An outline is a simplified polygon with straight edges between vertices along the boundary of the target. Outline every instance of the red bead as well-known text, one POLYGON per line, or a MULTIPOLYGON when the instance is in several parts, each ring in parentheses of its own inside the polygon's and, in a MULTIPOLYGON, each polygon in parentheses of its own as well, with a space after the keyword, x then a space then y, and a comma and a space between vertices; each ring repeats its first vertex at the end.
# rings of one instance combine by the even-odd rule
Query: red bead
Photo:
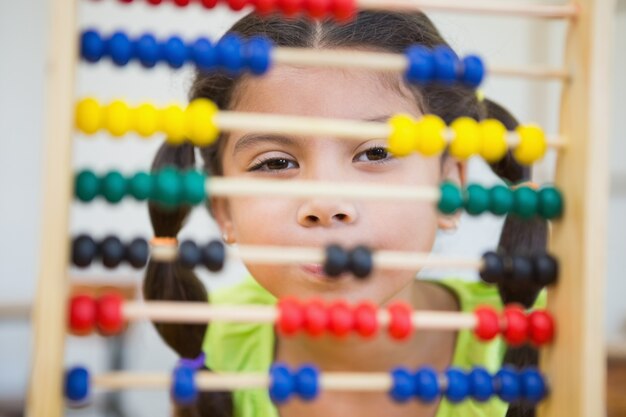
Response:
POLYGON ((189 5, 190 1, 191 0, 172 0, 175 5, 179 7, 184 7, 189 5))
POLYGON ((490 307, 484 306, 482 307, 478 307, 475 311, 475 315, 477 319, 477 324, 474 333, 479 340, 487 341, 492 339, 498 335, 500 331, 500 318, 494 309, 490 307))
POLYGON ((328 313, 324 302, 320 300, 310 300, 304 307, 304 328, 309 335, 314 337, 323 334, 326 330, 328 326, 328 313))
POLYGON ((320 19, 325 17, 329 13, 330 9, 330 0, 303 0, 303 7, 306 11, 309 16, 314 19, 320 19))
POLYGON ((69 305, 69 312, 68 316, 69 320, 69 328, 72 333, 78 335, 86 335, 92 332, 96 319, 96 304, 93 298, 87 295, 76 295, 71 298, 69 305))
POLYGON ((354 318, 354 326, 357 333, 361 336, 367 338, 374 336, 378 332, 379 324, 377 314, 377 307, 373 304, 369 302, 362 302, 355 307, 353 312, 354 318))
POLYGON ((273 12, 276 8, 276 6, 277 0, 253 0, 252 3, 254 6, 257 13, 261 15, 267 15, 273 12))
POLYGON ((331 305, 328 310, 328 330, 334 335, 340 337, 346 336, 354 327, 354 318, 350 307, 346 302, 338 301, 331 305))
POLYGON ((227 0, 228 7, 232 9, 230 10, 239 11, 241 10, 250 3, 248 0, 227 0))
POLYGON ((523 344, 527 340, 529 331, 528 321, 525 313, 523 309, 516 305, 511 305, 506 307, 503 313, 505 321, 503 335, 508 344, 515 346, 523 344))
POLYGON ((411 317, 412 315, 412 309, 410 305, 402 302, 397 302, 390 305, 387 309, 390 315, 390 320, 388 330, 390 336, 395 339, 400 340, 407 340, 413 331, 413 326, 411 317))
POLYGON ((279 314, 276 325, 279 332, 285 335, 293 335, 299 331, 303 327, 304 317, 302 306, 298 300, 291 298, 280 299, 278 304, 279 314))
POLYGON ((302 10, 302 0, 278 0, 277 5, 283 14, 288 17, 294 16, 302 10))
POLYGON ((162 0, 147 0, 148 3, 152 5, 158 5, 162 3, 162 0))
POLYGON ((356 11, 355 0, 332 0, 331 10, 336 20, 340 22, 346 22, 351 20, 354 18, 356 11))
POLYGON ((124 3, 130 3, 134 0, 119 0, 119 2, 124 3))
POLYGON ((96 308, 97 326, 102 335, 112 335, 120 332, 124 325, 124 321, 122 313, 122 307, 123 299, 119 294, 113 293, 102 295, 96 302, 96 308))
POLYGON ((539 346, 549 343, 553 340, 554 334, 554 328, 555 326, 553 318, 549 312, 543 310, 532 311, 528 316, 529 332, 529 337, 532 343, 539 346))
POLYGON ((201 3, 204 8, 211 9, 217 6, 218 0, 200 0, 201 3))

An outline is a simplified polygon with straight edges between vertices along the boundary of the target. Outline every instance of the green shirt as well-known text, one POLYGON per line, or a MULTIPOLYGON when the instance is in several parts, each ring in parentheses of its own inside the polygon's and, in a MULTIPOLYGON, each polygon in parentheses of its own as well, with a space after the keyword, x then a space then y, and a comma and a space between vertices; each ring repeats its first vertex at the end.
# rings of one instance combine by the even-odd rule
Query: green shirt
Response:
MULTIPOLYGON (((273 324, 260 324, 216 322, 208 326, 203 345, 207 367, 217 372, 268 372, 274 358, 274 349, 275 339, 273 324)), ((452 366, 469 369, 475 366, 482 366, 493 373, 500 369, 506 346, 499 337, 487 343, 476 340, 471 331, 463 330, 458 333, 452 366)), ((458 297, 461 312, 473 312, 477 306, 488 305, 498 309, 503 307, 496 288, 479 282, 469 282, 448 279, 436 282, 452 291, 458 297)), ((211 294, 211 303, 217 305, 241 305, 245 304, 274 305, 277 299, 259 285, 253 278, 249 277, 241 283, 225 289, 216 291, 211 294)), ((278 417, 278 410, 271 401, 266 389, 247 389, 233 392, 235 417, 278 417)), ((505 416, 508 405, 496 398, 484 403, 480 403, 470 400, 457 404, 451 404, 444 398, 441 402, 435 417, 461 416, 466 417, 496 417, 505 416)))

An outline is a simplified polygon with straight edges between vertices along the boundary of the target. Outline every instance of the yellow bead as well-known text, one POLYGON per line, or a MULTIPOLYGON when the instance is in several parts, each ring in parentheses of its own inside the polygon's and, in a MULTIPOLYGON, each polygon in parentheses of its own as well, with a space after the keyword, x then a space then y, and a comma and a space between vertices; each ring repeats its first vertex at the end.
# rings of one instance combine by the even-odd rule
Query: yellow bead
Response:
POLYGON ((520 138, 520 142, 513 152, 515 159, 520 163, 524 165, 529 165, 543 158, 547 148, 545 136, 543 130, 539 127, 535 125, 521 125, 516 130, 520 138))
POLYGON ((151 104, 146 103, 141 105, 134 110, 134 128, 138 134, 144 137, 149 137, 159 130, 159 117, 158 110, 151 104))
POLYGON ((446 131, 446 124, 441 118, 435 115, 426 115, 417 122, 419 131, 418 151, 425 156, 434 156, 444 151, 446 145, 446 141, 444 136, 446 131))
POLYGON ((478 122, 471 118, 467 117, 460 117, 453 122, 450 126, 454 133, 454 138, 450 144, 449 151, 452 156, 460 160, 464 160, 480 152, 480 131, 478 122))
POLYGON ((105 109, 105 115, 104 120, 106 129, 114 136, 118 137, 127 133, 131 128, 131 110, 125 102, 118 100, 114 100, 105 109))
POLYGON ((417 150, 417 148, 419 133, 417 125, 413 118, 404 114, 400 114, 392 117, 388 122, 391 128, 391 133, 388 139, 388 151, 397 156, 406 156, 417 150))
POLYGON ((507 130, 505 126, 499 121, 495 119, 487 119, 480 122, 481 144, 480 153, 484 160, 490 163, 494 163, 500 161, 506 154, 508 150, 508 145, 506 140, 507 130))
POLYGON ((77 129, 86 134, 93 134, 102 128, 103 120, 102 109, 98 101, 92 98, 87 98, 82 100, 77 104, 75 112, 75 122, 77 129))
POLYGON ((167 142, 174 145, 180 144, 185 140, 186 130, 185 115, 183 110, 178 105, 171 105, 162 110, 161 119, 162 128, 166 136, 167 142))
POLYGON ((187 134, 189 139, 197 146, 205 146, 209 145, 215 141, 219 135, 219 131, 215 123, 214 119, 218 112, 217 106, 211 101, 207 99, 196 99, 191 102, 187 108, 185 113, 187 126, 187 134))

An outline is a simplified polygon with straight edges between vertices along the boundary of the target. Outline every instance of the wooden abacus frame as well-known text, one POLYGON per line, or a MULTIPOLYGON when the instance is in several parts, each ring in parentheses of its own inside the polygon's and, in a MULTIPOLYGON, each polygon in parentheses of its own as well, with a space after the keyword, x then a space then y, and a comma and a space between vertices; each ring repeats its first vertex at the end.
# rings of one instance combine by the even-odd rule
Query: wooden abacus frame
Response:
MULTIPOLYGON (((567 206, 564 218, 553 225, 549 251, 561 260, 561 279, 559 285, 549 291, 548 304, 557 321, 558 333, 555 344, 542 351, 541 367, 548 377, 552 389, 549 398, 540 405, 540 417, 584 417, 599 416, 605 414, 605 366, 603 320, 603 299, 605 268, 606 217, 608 200, 608 143, 610 47, 614 0, 581 0, 561 5, 505 4, 484 0, 444 0, 438 1, 397 0, 388 2, 388 7, 399 8, 409 7, 489 14, 506 14, 537 18, 555 18, 570 19, 566 44, 565 65, 571 76, 564 84, 560 113, 560 135, 567 141, 558 159, 556 182, 562 189, 567 206)), ((51 27, 47 63, 47 87, 44 156, 44 213, 39 279, 33 314, 33 356, 26 415, 58 417, 63 414, 63 357, 68 293, 69 217, 73 178, 71 151, 74 131, 74 83, 78 59, 76 13, 78 0, 50 0, 51 27)), ((374 0, 360 0, 369 8, 377 8, 374 0)))

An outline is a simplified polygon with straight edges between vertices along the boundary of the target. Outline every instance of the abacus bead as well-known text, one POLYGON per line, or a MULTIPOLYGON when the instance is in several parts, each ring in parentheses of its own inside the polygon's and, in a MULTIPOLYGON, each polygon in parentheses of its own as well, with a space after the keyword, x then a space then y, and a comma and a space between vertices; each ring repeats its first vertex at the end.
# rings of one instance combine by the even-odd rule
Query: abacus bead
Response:
POLYGON ((186 128, 186 133, 189 139, 197 146, 203 147, 211 144, 218 138, 219 131, 213 120, 218 112, 217 106, 211 101, 207 99, 201 98, 193 100, 185 110, 186 128))
POLYGON ((173 36, 168 39, 161 46, 161 53, 164 59, 168 64, 172 68, 176 69, 180 68, 184 65, 188 58, 187 53, 187 48, 182 39, 176 36, 173 36))
POLYGON ((93 297, 83 294, 71 297, 69 305, 69 329, 73 334, 82 335, 88 334, 93 330, 96 320, 96 305, 93 297))
POLYGON ((522 186, 513 191, 514 199, 514 211, 516 215, 524 219, 529 219, 535 216, 538 211, 538 196, 536 191, 529 187, 522 186))
POLYGON ((450 144, 449 149, 450 155, 460 160, 465 160, 476 154, 480 151, 480 134, 479 125, 477 121, 469 117, 460 117, 453 121, 450 127, 454 133, 454 137, 450 144))
POLYGON ((170 206, 176 205, 180 202, 181 188, 181 183, 179 173, 173 168, 169 167, 163 169, 154 176, 153 192, 155 200, 165 205, 170 206))
POLYGON ((97 31, 91 30, 87 30, 82 33, 81 38, 81 55, 86 61, 94 63, 99 61, 103 56, 105 52, 105 42, 97 31))
POLYGON ((547 390, 545 380, 538 370, 534 368, 526 368, 520 372, 519 377, 521 387, 521 396, 527 401, 533 404, 540 402, 546 396, 547 390))
POLYGON ((230 9, 234 11, 239 11, 243 9, 248 3, 248 0, 227 0, 227 3, 230 9))
POLYGON ((254 75, 261 75, 266 73, 270 67, 271 62, 270 57, 272 48, 272 44, 267 38, 259 36, 253 36, 247 40, 244 46, 244 53, 247 66, 254 75))
POLYGON ((431 367, 421 367, 416 373, 414 377, 415 379, 415 385, 417 398, 421 401, 427 403, 433 402, 440 394, 439 382, 437 373, 431 367))
POLYGON ((161 117, 162 129, 166 136, 167 142, 172 145, 177 145, 182 143, 185 138, 187 126, 185 114, 182 108, 176 105, 170 105, 161 111, 161 117))
POLYGON ((64 385, 65 397, 72 402, 83 402, 89 397, 89 373, 87 369, 83 367, 74 367, 66 372, 65 377, 64 385))
POLYGON ((417 84, 425 84, 431 82, 435 76, 435 64, 433 55, 431 50, 421 45, 415 45, 408 48, 405 53, 408 63, 407 69, 405 75, 406 78, 409 82, 417 84))
POLYGON ((93 172, 89 170, 83 170, 76 176, 75 181, 75 195, 80 201, 87 202, 91 201, 100 194, 101 182, 100 178, 93 172))
POLYGON ((354 318, 349 305, 342 301, 336 301, 329 306, 328 311, 328 329, 331 334, 338 337, 343 337, 349 334, 354 328, 354 318))
POLYGON ((193 205, 201 204, 206 198, 205 191, 205 176, 201 173, 195 170, 191 170, 184 173, 181 178, 182 186, 181 198, 183 202, 193 205))
POLYGON ((491 188, 489 192, 490 208, 490 213, 497 215, 503 215, 507 214, 512 211, 514 205, 514 201, 513 192, 507 187, 503 185, 496 185, 491 188))
POLYGON ((97 100, 91 98, 87 98, 80 101, 76 107, 75 118, 75 122, 77 129, 86 134, 94 134, 103 127, 103 115, 102 108, 97 100))
POLYGON ((482 60, 479 56, 473 55, 469 55, 464 57, 462 61, 462 65, 463 71, 461 77, 462 83, 471 88, 475 88, 479 86, 482 82, 484 78, 485 72, 485 68, 484 64, 482 60))
POLYGON ((137 57, 143 67, 148 68, 153 68, 160 59, 160 50, 159 45, 155 37, 151 34, 146 33, 139 37, 135 42, 135 49, 137 57))
POLYGON ((334 17, 337 21, 342 22, 346 22, 352 20, 356 13, 356 9, 355 0, 335 0, 331 2, 331 10, 334 17))
POLYGON ((306 11, 309 16, 314 19, 320 19, 326 16, 330 9, 332 0, 303 0, 303 7, 306 11))
POLYGON ((538 212, 541 217, 548 220, 561 217, 563 210, 563 201, 561 193, 555 187, 544 187, 538 191, 538 212))
POLYGON ((470 388, 469 379, 466 373, 459 369, 455 368, 449 368, 446 372, 447 384, 445 392, 446 398, 453 403, 457 403, 466 399, 470 393, 470 388))
POLYGON ((111 135, 118 137, 122 136, 130 130, 132 125, 131 110, 125 102, 119 100, 115 100, 108 104, 104 109, 104 125, 111 135))
POLYGON ((526 286, 532 279, 534 275, 534 269, 532 260, 528 257, 521 255, 515 255, 511 257, 510 263, 511 267, 511 271, 505 270, 505 274, 510 280, 518 282, 526 286))
POLYGON ((114 236, 108 236, 101 241, 99 245, 100 255, 102 259, 102 262, 105 267, 110 269, 115 268, 119 265, 124 258, 125 249, 123 244, 120 239, 114 236))
POLYGON ((529 330, 527 317, 522 308, 513 305, 505 307, 503 314, 505 323, 503 332, 503 336, 509 345, 514 346, 518 346, 527 341, 529 330))
POLYGON ((520 138, 520 142, 513 152, 515 159, 520 163, 524 165, 529 165, 543 158, 547 148, 545 136, 541 128, 535 125, 521 125, 516 130, 520 138))
POLYGON ((319 372, 318 368, 312 365, 304 365, 295 373, 294 378, 295 391, 304 401, 312 401, 319 395, 319 372))
POLYGON ((418 138, 419 133, 417 125, 415 121, 411 116, 403 114, 398 114, 390 118, 388 122, 391 128, 391 133, 388 138, 387 143, 389 152, 396 156, 406 156, 417 150, 418 138))
POLYGON ((159 112, 153 105, 146 103, 142 104, 133 111, 134 129, 137 133, 143 137, 148 137, 154 135, 159 128, 159 112))
POLYGON ((443 214, 451 215, 458 211, 463 205, 463 197, 461 191, 458 186, 450 182, 445 182, 440 185, 440 199, 438 203, 438 210, 443 214))
POLYGON ((270 369, 270 377, 269 394, 272 401, 277 404, 281 404, 287 402, 290 398, 294 390, 294 378, 288 367, 282 364, 276 363, 270 369))
POLYGON ((467 195, 465 203, 465 209, 467 213, 474 216, 479 215, 483 213, 489 209, 490 201, 489 196, 489 192, 485 188, 480 185, 476 184, 472 184, 467 187, 467 195))
POLYGON ((195 382, 195 372, 192 368, 184 366, 178 366, 173 372, 171 393, 174 402, 178 405, 191 405, 196 401, 198 394, 197 388, 195 382))
POLYGON ((133 57, 133 45, 127 35, 121 32, 115 32, 106 42, 106 49, 113 62, 118 66, 125 66, 133 57))
POLYGON ((128 188, 126 178, 120 173, 116 171, 111 171, 104 176, 101 183, 101 192, 103 196, 108 202, 113 203, 117 203, 121 201, 126 194, 128 188))
POLYGON ((200 263, 201 259, 201 255, 200 250, 196 244, 196 243, 190 240, 185 240, 180 244, 178 252, 178 258, 182 265, 187 268, 194 268, 200 263))
POLYGON ((199 37, 191 46, 190 55, 197 68, 202 71, 208 71, 213 69, 217 63, 217 58, 215 49, 209 40, 203 37, 199 37))
POLYGON ((377 307, 370 302, 361 302, 353 309, 355 331, 361 336, 365 338, 369 338, 375 335, 378 331, 379 325, 377 314, 377 307))
POLYGON ((253 4, 257 13, 257 14, 265 16, 268 15, 276 9, 277 5, 277 0, 253 0, 253 4))
POLYGON ((203 264, 209 271, 214 272, 220 271, 223 267, 225 260, 225 251, 224 244, 220 241, 214 240, 205 245, 201 249, 201 255, 203 264))
POLYGON ((72 263, 76 266, 83 268, 89 266, 98 253, 98 246, 92 237, 87 235, 80 235, 73 240, 72 245, 72 263))
POLYGON ((147 263, 148 258, 149 254, 149 248, 148 244, 146 240, 142 238, 134 238, 127 247, 125 255, 126 259, 131 266, 135 268, 140 268, 144 267, 147 263))
POLYGON ((493 119, 485 119, 480 124, 481 135, 482 141, 480 154, 486 162, 493 163, 500 161, 507 154, 508 146, 506 139, 507 131, 505 126, 499 120, 493 119))
POLYGON ((304 316, 304 330, 312 337, 319 336, 325 332, 328 326, 328 313, 325 305, 323 301, 318 299, 311 300, 305 304, 303 312, 304 316))
POLYGON ((364 278, 370 275, 372 271, 373 267, 373 263, 372 254, 369 248, 362 246, 356 246, 349 254, 350 259, 349 263, 349 267, 352 272, 356 277, 360 278, 364 278))
POLYGON ((216 46, 216 53, 218 65, 231 75, 236 75, 240 73, 244 66, 244 61, 242 51, 242 42, 238 35, 230 34, 225 34, 218 42, 216 46))
POLYGON ((204 8, 208 8, 209 9, 213 8, 217 5, 218 1, 219 0, 200 0, 201 3, 204 8))
POLYGON ((483 266, 479 272, 481 279, 486 282, 493 284, 499 282, 504 274, 504 264, 501 256, 495 252, 489 251, 484 254, 482 258, 483 266))
POLYGON ((122 330, 124 323, 122 312, 122 298, 120 295, 113 293, 102 295, 96 302, 96 309, 97 325, 100 332, 104 335, 111 335, 119 333, 122 330))
POLYGON ((302 6, 302 0, 277 0, 277 5, 280 10, 284 16, 288 17, 293 16, 299 12, 302 6))
POLYGON ((279 313, 276 323, 277 328, 279 332, 285 335, 293 335, 299 331, 302 327, 304 322, 304 317, 302 305, 297 300, 289 298, 285 298, 280 300, 277 305, 279 313))
MULTIPOLYGON (((184 7, 188 5, 192 1, 190 0, 173 0, 173 2, 176 6, 180 7, 184 7)), ((128 0, 124 0, 126 1, 128 0)))
POLYGON ((432 52, 434 61, 435 73, 435 80, 439 83, 445 85, 452 85, 457 79, 457 72, 459 64, 459 61, 457 56, 449 47, 440 45, 433 48, 432 52))
POLYGON ((529 338, 532 343, 537 346, 545 345, 553 340, 554 334, 554 321, 551 315, 547 311, 541 310, 532 311, 528 316, 529 332, 529 338))
POLYGON ((517 401, 520 396, 520 382, 518 373, 513 369, 509 367, 504 367, 498 371, 494 377, 494 384, 496 393, 504 402, 511 403, 517 401))
POLYGON ((405 368, 399 367, 392 370, 391 374, 392 380, 392 388, 390 389, 389 394, 394 401, 402 403, 406 402, 412 398, 416 393, 414 376, 405 368))
POLYGON ((474 367, 469 375, 470 394, 474 400, 481 402, 488 401, 494 393, 494 388, 493 379, 487 370, 481 367, 474 367))
POLYGON ((325 253, 325 259, 323 267, 325 274, 331 277, 339 276, 348 269, 350 260, 348 252, 344 250, 341 246, 333 244, 326 246, 325 253))
POLYGON ((429 156, 433 156, 439 154, 444 150, 446 143, 444 136, 446 126, 443 120, 438 116, 431 114, 426 114, 418 121, 419 139, 417 149, 422 155, 429 156))
POLYGON ((556 258, 546 253, 543 253, 535 256, 533 261, 534 265, 534 281, 541 286, 546 286, 555 284, 557 282, 559 271, 559 265, 556 258))
POLYGON ((152 195, 153 180, 152 176, 145 172, 138 172, 131 177, 128 182, 128 190, 129 194, 133 196, 136 200, 141 201, 148 199, 152 195))
POLYGON ((388 330, 390 336, 397 340, 406 340, 413 334, 412 313, 412 309, 410 305, 402 302, 396 302, 388 306, 388 311, 390 316, 390 320, 388 330))
POLYGON ((500 330, 500 319, 494 309, 487 306, 479 307, 475 310, 475 315, 477 319, 477 323, 475 328, 474 333, 479 340, 486 341, 491 340, 499 334, 500 330))

